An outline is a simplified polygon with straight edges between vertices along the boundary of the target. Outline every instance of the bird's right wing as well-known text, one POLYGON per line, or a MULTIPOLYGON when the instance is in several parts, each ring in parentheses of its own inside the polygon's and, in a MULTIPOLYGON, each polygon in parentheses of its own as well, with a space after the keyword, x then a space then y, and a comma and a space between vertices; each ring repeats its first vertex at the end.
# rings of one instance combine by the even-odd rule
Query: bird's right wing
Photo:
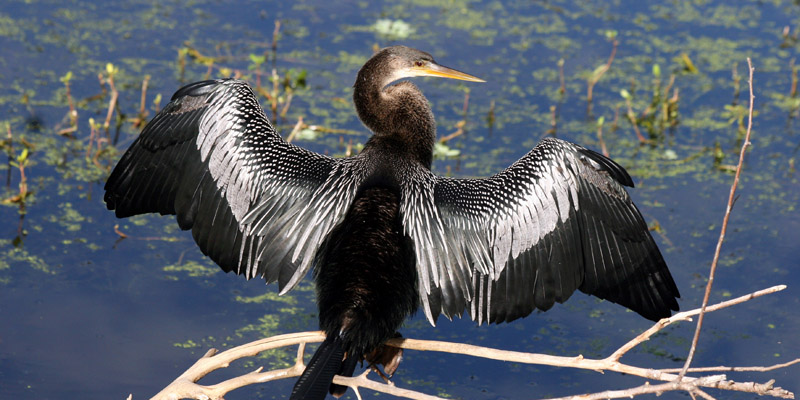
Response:
POLYGON ((330 230, 342 219, 354 196, 361 177, 357 175, 359 159, 336 159, 318 154, 287 143, 273 129, 249 86, 238 80, 218 80, 193 83, 178 90, 168 105, 150 122, 121 159, 107 181, 105 199, 109 209, 114 209, 119 218, 144 213, 176 214, 181 229, 190 229, 201 250, 225 270, 252 278, 260 275, 268 282, 278 281, 282 293, 291 289, 310 268, 314 254, 330 230))

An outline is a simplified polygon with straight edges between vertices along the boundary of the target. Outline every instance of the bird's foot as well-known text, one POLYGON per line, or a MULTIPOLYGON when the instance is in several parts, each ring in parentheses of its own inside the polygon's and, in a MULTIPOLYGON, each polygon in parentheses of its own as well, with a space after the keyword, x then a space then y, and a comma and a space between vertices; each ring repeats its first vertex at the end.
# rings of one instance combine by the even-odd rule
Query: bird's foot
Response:
MULTIPOLYGON (((398 368, 403 356, 403 349, 385 345, 381 345, 372 352, 368 354, 365 358, 371 368, 387 383, 391 383, 390 379, 398 368), (379 365, 383 366, 383 371, 377 366, 379 365)), ((395 333, 395 338, 403 336, 399 333, 395 333)))

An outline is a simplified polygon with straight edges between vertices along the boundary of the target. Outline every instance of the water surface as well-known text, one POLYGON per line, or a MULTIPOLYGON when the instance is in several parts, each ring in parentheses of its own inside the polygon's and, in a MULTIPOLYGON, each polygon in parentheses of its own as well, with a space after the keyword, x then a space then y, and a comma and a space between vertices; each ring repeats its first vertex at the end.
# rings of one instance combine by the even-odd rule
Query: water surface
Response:
MULTIPOLYGON (((118 221, 102 202, 102 186, 110 168, 140 131, 130 122, 138 112, 142 81, 150 75, 146 100, 151 118, 157 94, 163 106, 178 87, 191 81, 240 73, 255 84, 257 70, 267 82, 272 66, 295 82, 305 70, 305 87, 297 86, 288 113, 274 122, 285 136, 299 119, 337 131, 300 139, 300 146, 342 156, 351 140, 355 149, 369 137, 353 111, 350 97, 355 73, 376 47, 402 43, 431 52, 439 62, 488 80, 483 84, 427 79, 416 80, 434 107, 441 136, 457 131, 468 92, 465 133, 447 143, 459 155, 436 160, 435 172, 460 177, 485 176, 502 170, 550 133, 598 150, 597 123, 602 116, 604 141, 612 157, 628 169, 638 187, 630 192, 651 226, 682 294, 682 310, 699 305, 733 175, 724 166, 735 165, 743 134, 738 124, 747 104, 747 56, 755 66, 756 111, 753 138, 711 300, 719 301, 777 284, 789 284, 787 291, 709 315, 694 365, 770 365, 800 357, 798 238, 798 99, 791 97, 793 60, 798 54, 799 7, 792 2, 581 2, 409 1, 395 2, 216 2, 133 1, 121 6, 81 0, 69 1, 5 1, 0 7, 0 137, 10 128, 14 155, 29 145, 28 196, 22 217, 18 205, 6 204, 0 215, 0 398, 60 399, 69 398, 147 398, 171 381, 210 347, 227 348, 269 335, 317 329, 313 289, 308 279, 288 296, 277 297, 275 287, 225 274, 199 252, 189 234, 178 230, 173 217, 145 216, 118 221), (128 118, 111 130, 101 153, 89 152, 90 118, 104 122, 109 99, 97 81, 109 62, 115 67, 120 111, 128 118), (627 89, 635 115, 642 115, 658 90, 663 92, 672 74, 678 95, 677 118, 661 124, 662 109, 638 127, 653 143, 639 146, 620 92, 627 89), (610 57, 613 31, 619 43, 612 66, 596 85, 591 110, 587 110, 586 79, 610 57), (57 134, 69 126, 66 92, 60 78, 70 72, 79 128, 69 137, 57 134), (270 49, 275 20, 281 22, 275 60, 270 49), (565 93, 560 95, 558 62, 563 58, 565 93), (119 241, 114 225, 130 237, 119 241), (556 126, 553 132, 551 107, 555 107, 556 126)), ((442 321, 434 329, 418 314, 401 330, 406 337, 458 341, 513 350, 602 358, 650 324, 618 306, 577 293, 565 304, 509 324, 477 327, 470 320, 442 321)), ((435 395, 469 399, 537 398, 625 388, 642 383, 639 378, 474 359, 462 356, 408 352, 395 381, 399 385, 435 395)), ((690 323, 670 327, 623 359, 637 365, 668 368, 682 365, 694 327, 690 323)), ((294 348, 235 365, 210 377, 209 382, 256 368, 286 365, 294 348)), ((798 392, 799 366, 773 372, 729 374, 736 381, 777 379, 776 385, 798 392)), ((285 398, 294 382, 286 380, 238 390, 227 398, 285 398)), ((18 194, 19 170, 3 161, 0 174, 7 179, 2 199, 18 194)), ((719 398, 750 398, 754 395, 719 393, 719 398)))

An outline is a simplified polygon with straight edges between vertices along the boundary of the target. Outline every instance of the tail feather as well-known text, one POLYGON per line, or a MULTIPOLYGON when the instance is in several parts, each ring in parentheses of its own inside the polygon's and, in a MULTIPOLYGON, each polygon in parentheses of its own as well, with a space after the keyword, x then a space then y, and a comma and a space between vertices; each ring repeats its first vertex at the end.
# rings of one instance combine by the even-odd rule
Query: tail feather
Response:
POLYGON ((338 335, 329 335, 316 351, 303 373, 300 377, 295 385, 289 400, 321 400, 325 398, 332 386, 333 377, 342 370, 344 352, 341 339, 338 335))
MULTIPOLYGON (((341 376, 352 376, 359 358, 354 355, 348 354, 346 359, 342 363, 340 368, 337 374, 341 376)), ((330 384, 330 392, 334 397, 338 398, 342 396, 346 391, 348 387, 340 385, 334 384, 330 384)))

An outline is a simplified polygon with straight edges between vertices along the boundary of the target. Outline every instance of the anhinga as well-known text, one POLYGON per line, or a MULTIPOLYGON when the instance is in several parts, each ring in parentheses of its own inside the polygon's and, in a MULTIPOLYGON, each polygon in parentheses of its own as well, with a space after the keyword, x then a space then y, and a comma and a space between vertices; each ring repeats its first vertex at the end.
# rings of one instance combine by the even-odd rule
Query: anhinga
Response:
POLYGON ((399 45, 380 50, 359 70, 352 98, 361 121, 373 132, 360 154, 349 158, 331 158, 287 143, 274 131, 248 84, 237 80, 215 80, 192 83, 176 91, 170 102, 146 127, 115 167, 106 185, 105 201, 119 218, 144 213, 176 214, 180 228, 191 231, 200 249, 226 271, 279 283, 281 295, 292 289, 313 266, 321 328, 327 335, 293 390, 292 399, 323 398, 328 390, 342 394, 342 388, 330 384, 334 374, 352 375, 356 363, 391 337, 419 306, 433 325, 441 312, 449 318, 467 312, 477 323, 510 321, 567 300, 576 289, 624 306, 654 321, 678 309, 678 290, 642 216, 622 186, 634 186, 628 173, 613 161, 593 151, 555 138, 547 138, 504 171, 485 179, 454 179, 434 175, 431 170, 436 121, 425 97, 414 84, 399 79, 418 76, 435 76, 481 82, 478 78, 438 65, 428 53, 399 45))

